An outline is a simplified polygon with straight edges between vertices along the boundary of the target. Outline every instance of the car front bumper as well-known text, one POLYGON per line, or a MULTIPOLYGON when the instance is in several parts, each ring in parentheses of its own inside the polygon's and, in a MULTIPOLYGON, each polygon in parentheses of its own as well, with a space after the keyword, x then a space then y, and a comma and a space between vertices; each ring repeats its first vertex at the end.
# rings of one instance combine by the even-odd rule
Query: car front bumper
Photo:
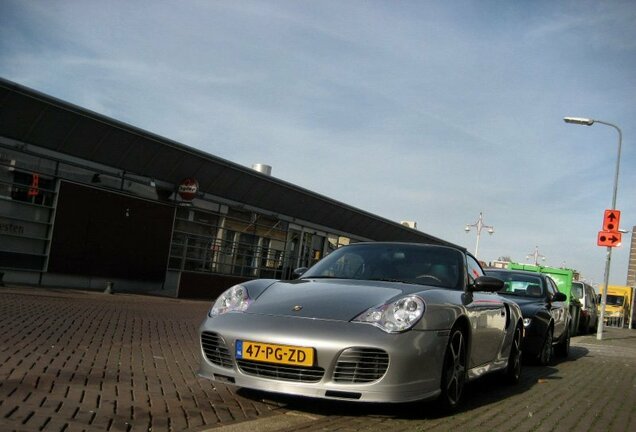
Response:
POLYGON ((525 328, 524 335, 522 342, 522 352, 525 356, 532 357, 537 357, 541 352, 544 344, 546 331, 542 326, 538 326, 534 321, 531 325, 525 328))
MULTIPOLYGON (((206 319, 201 326, 199 334, 213 335, 224 350, 224 361, 218 360, 207 345, 207 352, 200 343, 200 376, 216 381, 257 390, 303 396, 334 399, 345 399, 366 402, 405 402, 433 398, 439 395, 443 359, 449 331, 408 331, 397 334, 389 334, 371 325, 360 323, 234 313, 228 313, 223 315, 206 319), (314 369, 325 371, 312 378, 313 382, 306 382, 301 368, 294 367, 295 371, 292 377, 284 372, 286 368, 267 364, 269 376, 260 376, 251 369, 238 365, 235 352, 237 340, 246 340, 279 345, 310 347, 315 349, 314 369), (385 352, 388 358, 388 367, 382 376, 371 382, 342 382, 337 372, 343 361, 342 353, 349 352, 350 348, 385 352), (284 378, 274 376, 280 371, 284 378)), ((368 363, 359 364, 361 370, 369 367, 368 363)), ((346 363, 348 367, 357 365, 346 363)))

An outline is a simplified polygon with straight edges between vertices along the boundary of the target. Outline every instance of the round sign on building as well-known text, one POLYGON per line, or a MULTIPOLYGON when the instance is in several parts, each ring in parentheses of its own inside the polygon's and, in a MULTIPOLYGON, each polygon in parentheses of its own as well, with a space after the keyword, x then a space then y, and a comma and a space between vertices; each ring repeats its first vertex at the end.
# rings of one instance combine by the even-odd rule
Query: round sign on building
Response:
POLYGON ((183 200, 188 201, 192 201, 196 196, 199 190, 199 185, 198 181, 194 178, 184 178, 180 183, 177 191, 179 195, 183 200))

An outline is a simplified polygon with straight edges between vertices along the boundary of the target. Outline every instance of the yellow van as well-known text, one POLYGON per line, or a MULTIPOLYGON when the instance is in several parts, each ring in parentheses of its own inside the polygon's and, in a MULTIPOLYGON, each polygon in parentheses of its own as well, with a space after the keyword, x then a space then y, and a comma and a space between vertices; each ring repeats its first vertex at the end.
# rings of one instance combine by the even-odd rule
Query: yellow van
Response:
MULTIPOLYGON (((632 287, 628 286, 609 285, 607 293, 607 299, 604 318, 604 323, 609 326, 614 327, 623 327, 629 325, 629 321, 631 309, 632 287)), ((604 286, 600 286, 599 303, 599 308, 602 307, 601 302, 604 286)))

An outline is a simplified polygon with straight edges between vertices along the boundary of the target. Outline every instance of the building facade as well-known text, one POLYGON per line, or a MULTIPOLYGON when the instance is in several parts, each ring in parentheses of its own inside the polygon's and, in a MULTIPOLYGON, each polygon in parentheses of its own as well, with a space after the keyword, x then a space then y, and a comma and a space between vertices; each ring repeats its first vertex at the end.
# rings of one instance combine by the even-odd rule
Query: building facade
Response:
POLYGON ((0 79, 0 270, 6 283, 99 289, 111 284, 117 290, 183 297, 213 297, 235 283, 254 278, 290 278, 294 268, 307 267, 338 247, 357 241, 409 241, 438 244, 447 242, 409 227, 360 210, 246 167, 241 166, 7 81, 0 79))
POLYGON ((633 226, 631 233, 631 240, 629 258, 627 275, 626 286, 636 287, 636 234, 636 226, 633 226))

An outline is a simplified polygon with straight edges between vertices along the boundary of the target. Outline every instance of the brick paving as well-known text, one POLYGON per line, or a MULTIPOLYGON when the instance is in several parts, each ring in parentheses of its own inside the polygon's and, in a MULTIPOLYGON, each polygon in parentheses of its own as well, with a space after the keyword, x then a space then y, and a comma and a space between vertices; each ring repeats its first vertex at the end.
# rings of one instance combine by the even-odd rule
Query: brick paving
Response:
POLYGON ((0 289, 0 431, 76 431, 160 431, 203 430, 215 426, 271 415, 279 407, 237 396, 225 385, 215 388, 213 384, 196 376, 198 365, 198 342, 197 329, 209 306, 209 302, 168 299, 156 297, 63 290, 22 289, 0 289))
POLYGON ((293 398, 217 385, 196 376, 198 365, 198 327, 210 303, 126 294, 109 295, 95 292, 12 287, 0 289, 0 431, 196 431, 215 430, 219 432, 302 431, 449 431, 636 431, 636 331, 611 329, 601 342, 594 335, 574 338, 571 357, 547 367, 525 366, 519 386, 506 386, 495 376, 486 377, 469 385, 466 403, 459 412, 451 416, 441 416, 432 404, 375 405, 293 398))

